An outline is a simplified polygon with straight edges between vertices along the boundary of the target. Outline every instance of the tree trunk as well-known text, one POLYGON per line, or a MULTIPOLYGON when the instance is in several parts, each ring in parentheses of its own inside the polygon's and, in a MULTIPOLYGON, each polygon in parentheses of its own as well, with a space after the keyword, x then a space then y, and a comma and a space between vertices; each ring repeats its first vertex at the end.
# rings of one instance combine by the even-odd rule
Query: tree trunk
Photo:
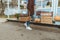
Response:
POLYGON ((5 9, 3 2, 2 1, 4 0, 1 0, 1 1, 2 8, 1 15, 4 15, 4 7, 5 9))

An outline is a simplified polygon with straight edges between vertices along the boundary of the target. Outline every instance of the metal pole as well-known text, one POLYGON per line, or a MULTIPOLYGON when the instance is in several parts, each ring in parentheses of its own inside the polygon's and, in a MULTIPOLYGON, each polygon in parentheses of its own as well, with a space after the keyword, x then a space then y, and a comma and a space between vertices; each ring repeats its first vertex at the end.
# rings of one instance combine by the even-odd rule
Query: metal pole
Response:
MULTIPOLYGON (((9 0, 7 0, 7 6, 9 12, 9 0)), ((8 14, 8 18, 9 20, 9 16, 8 14)))
POLYGON ((53 16, 53 21, 54 19, 54 18, 57 14, 57 10, 58 4, 58 0, 52 0, 53 3, 52 4, 53 16))
POLYGON ((52 5, 51 10, 53 13, 53 0, 52 1, 52 5))
POLYGON ((20 0, 18 0, 18 13, 20 13, 20 0))
POLYGON ((58 8, 57 10, 58 6, 58 0, 57 0, 56 11, 56 15, 58 15, 58 8))

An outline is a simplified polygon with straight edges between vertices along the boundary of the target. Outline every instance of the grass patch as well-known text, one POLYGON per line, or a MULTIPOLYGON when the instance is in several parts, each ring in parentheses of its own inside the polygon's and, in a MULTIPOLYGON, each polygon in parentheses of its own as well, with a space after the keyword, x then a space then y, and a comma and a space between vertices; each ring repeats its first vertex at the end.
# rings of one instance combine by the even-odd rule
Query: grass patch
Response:
MULTIPOLYGON (((8 16, 6 15, 0 15, 0 18, 8 18, 8 16)), ((10 18, 16 18, 15 15, 9 15, 10 18)))

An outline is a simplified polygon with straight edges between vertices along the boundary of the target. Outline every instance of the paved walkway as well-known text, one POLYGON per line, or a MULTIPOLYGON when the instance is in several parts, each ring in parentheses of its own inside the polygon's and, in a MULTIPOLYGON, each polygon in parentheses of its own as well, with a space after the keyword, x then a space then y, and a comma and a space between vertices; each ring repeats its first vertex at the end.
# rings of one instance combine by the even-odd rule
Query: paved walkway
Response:
POLYGON ((3 22, 7 21, 6 18, 0 18, 0 23, 3 22))
POLYGON ((35 30, 33 29, 32 31, 26 30, 23 24, 22 23, 10 22, 3 22, 5 23, 0 23, 0 40, 60 40, 60 33, 49 32, 40 30, 35 30))

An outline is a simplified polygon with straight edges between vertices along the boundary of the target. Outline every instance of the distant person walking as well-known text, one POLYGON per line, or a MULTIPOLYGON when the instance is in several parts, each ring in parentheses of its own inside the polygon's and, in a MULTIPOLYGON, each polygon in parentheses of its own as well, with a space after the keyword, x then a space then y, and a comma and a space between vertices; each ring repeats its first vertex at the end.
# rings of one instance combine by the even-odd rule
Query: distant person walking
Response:
MULTIPOLYGON (((29 20, 24 23, 24 24, 26 28, 26 29, 31 30, 33 29, 30 27, 30 18, 29 20)), ((33 15, 30 15, 30 17, 32 18, 32 22, 34 19, 33 15)))
MULTIPOLYGON (((34 12, 34 1, 36 0, 28 0, 28 6, 27 4, 28 14, 31 14, 29 15, 32 19, 33 20, 34 20, 34 16, 33 18, 34 12)), ((26 29, 31 30, 33 29, 30 27, 30 20, 29 20, 25 22, 27 23, 23 24, 26 26, 26 29)))

